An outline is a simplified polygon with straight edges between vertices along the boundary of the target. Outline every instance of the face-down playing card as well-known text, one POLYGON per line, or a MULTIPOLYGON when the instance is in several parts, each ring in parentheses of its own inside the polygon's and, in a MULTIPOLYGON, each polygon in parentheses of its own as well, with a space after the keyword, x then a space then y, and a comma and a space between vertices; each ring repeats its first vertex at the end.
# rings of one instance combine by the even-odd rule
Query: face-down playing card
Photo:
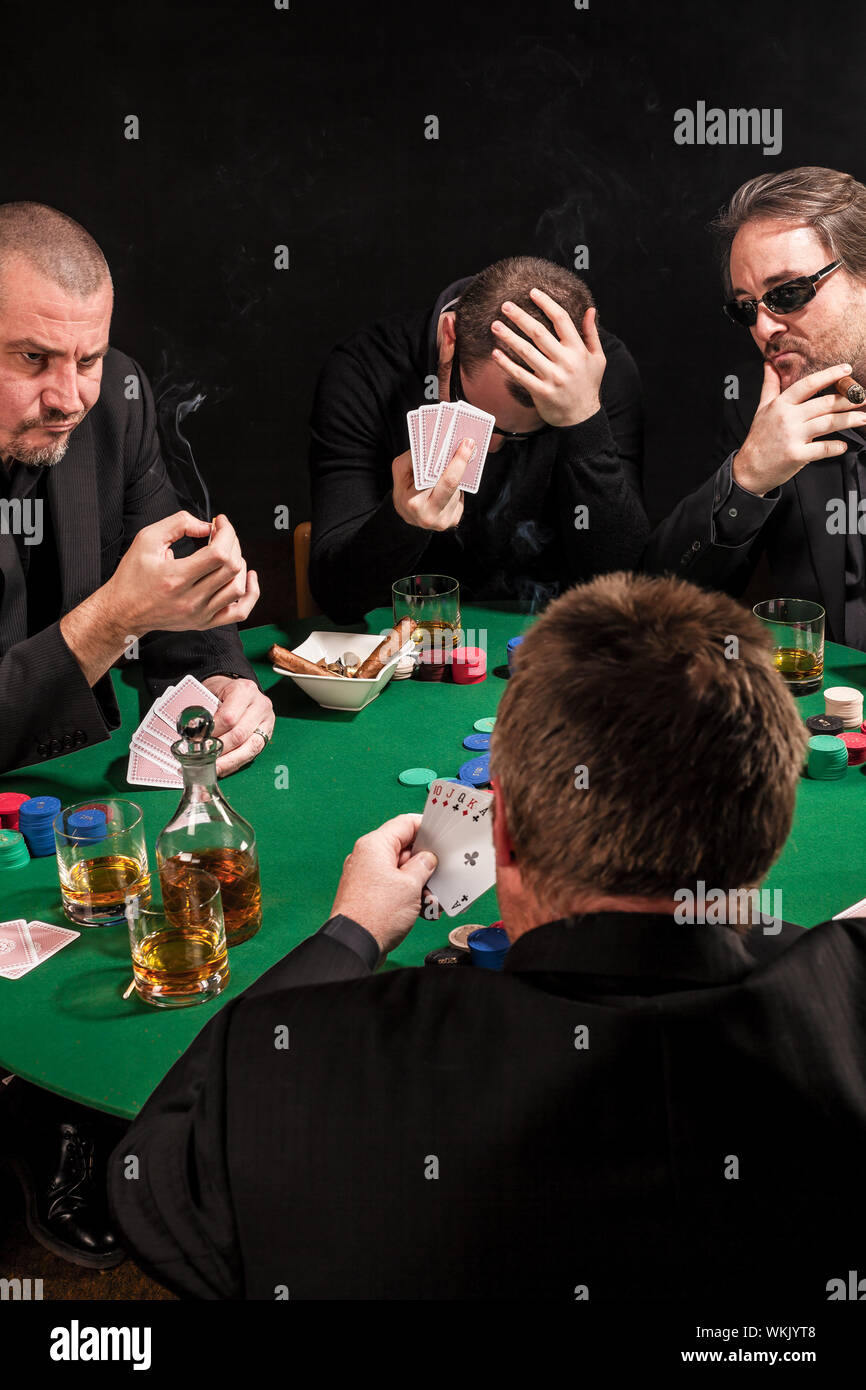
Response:
POLYGON ((192 675, 185 675, 177 685, 171 686, 156 699, 139 727, 130 739, 130 754, 126 778, 131 785, 180 788, 183 784, 180 766, 171 751, 171 746, 177 739, 176 720, 190 704, 201 705, 214 714, 220 703, 217 697, 192 675))
POLYGON ((0 923, 0 976, 11 979, 18 979, 41 964, 74 939, 79 938, 79 932, 47 923, 35 921, 27 923, 22 918, 9 922, 0 923))

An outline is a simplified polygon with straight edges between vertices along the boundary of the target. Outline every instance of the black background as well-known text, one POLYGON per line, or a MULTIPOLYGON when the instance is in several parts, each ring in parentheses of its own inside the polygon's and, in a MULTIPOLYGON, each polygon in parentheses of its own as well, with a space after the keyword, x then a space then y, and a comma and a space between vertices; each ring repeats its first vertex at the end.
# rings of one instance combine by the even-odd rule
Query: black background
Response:
MULTIPOLYGON (((282 621, 294 615, 290 532, 274 530, 274 506, 288 504, 293 525, 308 516, 307 423, 315 377, 331 344, 381 315, 428 306, 447 283, 508 254, 540 254, 571 265, 575 245, 589 246, 589 280, 605 324, 627 342, 643 374, 648 418, 646 501, 654 519, 712 470, 712 435, 726 374, 753 351, 748 335, 722 318, 716 257, 706 224, 739 184, 759 172, 807 163, 828 164, 862 176, 864 22, 853 7, 757 3, 696 4, 595 0, 582 12, 568 0, 443 5, 297 0, 281 11, 269 0, 235 3, 42 5, 17 1, 2 4, 3 123, 0 200, 32 198, 61 208, 89 228, 108 256, 117 290, 113 342, 140 360, 163 401, 162 416, 172 432, 177 402, 206 397, 182 425, 218 510, 227 510, 262 581, 263 598, 250 621, 282 621), (680 146, 674 143, 674 111, 701 101, 720 107, 783 108, 783 150, 772 158, 753 146, 680 146), (124 139, 124 119, 132 113, 141 121, 138 141, 124 139), (439 117, 439 141, 424 139, 425 116, 439 117), (276 245, 289 246, 290 269, 274 269, 276 245)), ((187 452, 176 436, 169 449, 182 460, 187 452)))

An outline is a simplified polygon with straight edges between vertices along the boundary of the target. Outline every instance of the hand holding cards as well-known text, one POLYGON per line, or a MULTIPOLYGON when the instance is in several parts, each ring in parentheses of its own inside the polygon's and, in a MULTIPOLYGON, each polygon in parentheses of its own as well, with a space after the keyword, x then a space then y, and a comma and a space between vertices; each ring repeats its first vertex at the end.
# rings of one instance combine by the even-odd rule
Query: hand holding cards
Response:
POLYGON ((496 877, 492 827, 493 792, 460 786, 455 782, 442 779, 432 784, 413 848, 414 852, 430 850, 437 855, 438 864, 426 885, 449 916, 457 915, 495 884, 496 877))
POLYGON ((426 405, 408 413, 407 417, 415 487, 420 491, 434 486, 463 440, 471 440, 473 447, 470 460, 459 486, 463 492, 477 493, 496 417, 458 400, 453 403, 442 402, 437 405, 426 405))

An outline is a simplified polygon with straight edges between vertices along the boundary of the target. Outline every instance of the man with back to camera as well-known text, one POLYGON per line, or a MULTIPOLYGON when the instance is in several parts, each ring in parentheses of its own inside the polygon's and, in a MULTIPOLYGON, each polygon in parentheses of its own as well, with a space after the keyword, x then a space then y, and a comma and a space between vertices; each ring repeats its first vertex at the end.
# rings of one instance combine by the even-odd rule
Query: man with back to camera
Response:
MULTIPOLYGON (((181 510, 161 457, 151 390, 137 362, 108 345, 114 293, 108 267, 94 239, 70 217, 40 204, 25 202, 0 205, 0 724, 0 772, 44 762, 106 739, 121 723, 109 671, 136 635, 147 685, 153 697, 190 670, 220 698, 214 727, 225 747, 217 769, 224 775, 251 761, 270 740, 274 714, 246 659, 234 624, 248 616, 259 596, 256 574, 247 570, 234 529, 224 515, 217 516, 210 545, 211 524, 181 510)), ((17 1081, 2 1096, 16 1116, 6 1128, 27 1201, 30 1231, 43 1245, 75 1263, 103 1269, 122 1258, 104 1211, 99 1143, 112 1123, 95 1113, 17 1081)))
POLYGON ((375 606, 390 605, 392 581, 418 571, 456 576, 465 599, 544 599, 578 581, 638 562, 648 529, 640 492, 643 426, 639 376, 624 343, 596 323, 594 301, 584 281, 567 269, 537 257, 511 257, 446 287, 430 311, 384 320, 342 342, 331 353, 319 379, 311 421, 312 530, 309 584, 319 604, 335 621, 353 621, 375 606), (496 423, 478 494, 466 496, 459 488, 471 451, 461 444, 433 488, 414 487, 406 412, 427 401, 432 380, 441 401, 461 399, 494 415, 496 423))
POLYGON ((746 930, 741 893, 760 883, 783 848, 791 824, 807 735, 757 620, 729 597, 673 580, 615 573, 568 592, 530 629, 500 705, 492 746, 497 897, 510 945, 503 972, 441 966, 370 972, 413 928, 431 942, 428 922, 415 924, 434 857, 412 851, 420 816, 403 814, 358 840, 344 864, 329 922, 211 1020, 153 1094, 109 1163, 109 1195, 122 1238, 143 1268, 179 1294, 206 1299, 714 1299, 824 1301, 830 1284, 861 1261, 866 1224, 860 1193, 866 1149, 866 921, 846 919, 803 929, 761 916, 746 930), (693 908, 703 884, 728 896, 720 920, 693 908), (739 637, 739 660, 728 660, 731 633, 739 637))
POLYGON ((156 695, 189 670, 221 698, 215 729, 225 748, 219 769, 223 775, 250 761, 266 744, 273 727, 273 711, 245 658, 234 624, 248 616, 259 596, 256 574, 247 570, 235 532, 225 516, 218 516, 211 544, 194 549, 182 538, 207 538, 211 524, 180 510, 161 457, 151 390, 138 364, 108 344, 114 290, 103 253, 85 230, 63 214, 34 202, 0 205, 0 495, 7 517, 42 515, 37 545, 7 525, 0 535, 0 771, 49 759, 107 738, 120 721, 108 670, 136 636, 150 693, 156 695))
POLYGON ((738 369, 739 399, 727 401, 719 451, 725 460, 710 479, 682 501, 650 537, 643 564, 652 572, 671 571, 698 583, 742 593, 762 554, 767 556, 776 595, 813 599, 826 608, 826 638, 866 650, 866 568, 861 510, 866 500, 866 410, 832 391, 835 383, 849 373, 866 386, 866 187, 847 174, 820 167, 804 167, 754 178, 741 187, 714 225, 720 237, 729 317, 749 331, 763 359, 763 378, 755 360, 738 369))

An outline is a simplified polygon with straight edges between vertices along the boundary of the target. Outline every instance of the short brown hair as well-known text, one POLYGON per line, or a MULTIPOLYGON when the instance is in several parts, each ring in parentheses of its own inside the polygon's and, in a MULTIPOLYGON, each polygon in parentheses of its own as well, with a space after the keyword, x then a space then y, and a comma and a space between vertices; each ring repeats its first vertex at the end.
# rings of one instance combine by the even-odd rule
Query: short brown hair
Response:
POLYGON ((794 700, 775 669, 766 631, 752 614, 724 594, 704 591, 682 580, 616 572, 574 588, 550 604, 521 644, 491 739, 491 769, 499 779, 511 836, 524 882, 546 902, 566 901, 582 892, 671 898, 677 889, 698 882, 727 891, 758 884, 778 856, 789 833, 808 735, 794 700), (579 767, 588 769, 588 786, 578 788, 579 767))
POLYGON ((102 252, 93 237, 71 217, 48 206, 33 202, 15 202, 0 205, 0 276, 8 263, 17 258, 28 261, 45 277, 68 293, 80 298, 87 298, 111 281, 108 265, 102 252))
POLYGON ((724 283, 730 293, 729 259, 732 242, 737 232, 746 222, 766 218, 809 225, 818 233, 834 260, 838 259, 851 274, 866 281, 866 187, 849 174, 819 166, 802 166, 791 170, 763 174, 742 185, 711 226, 718 239, 724 283))
MULTIPOLYGON (((588 286, 574 273, 552 262, 537 257, 517 256, 497 261, 478 274, 462 294, 456 307, 455 330, 460 363, 469 369, 489 359, 493 348, 498 347, 510 358, 522 366, 527 366, 516 352, 500 343, 490 329, 493 319, 504 320, 520 337, 524 336, 516 325, 503 318, 501 304, 508 298, 550 330, 551 322, 530 296, 529 291, 534 287, 544 291, 565 308, 579 331, 587 309, 593 306, 594 301, 588 286)), ((528 408, 535 406, 527 389, 509 380, 508 388, 515 399, 528 408)))

